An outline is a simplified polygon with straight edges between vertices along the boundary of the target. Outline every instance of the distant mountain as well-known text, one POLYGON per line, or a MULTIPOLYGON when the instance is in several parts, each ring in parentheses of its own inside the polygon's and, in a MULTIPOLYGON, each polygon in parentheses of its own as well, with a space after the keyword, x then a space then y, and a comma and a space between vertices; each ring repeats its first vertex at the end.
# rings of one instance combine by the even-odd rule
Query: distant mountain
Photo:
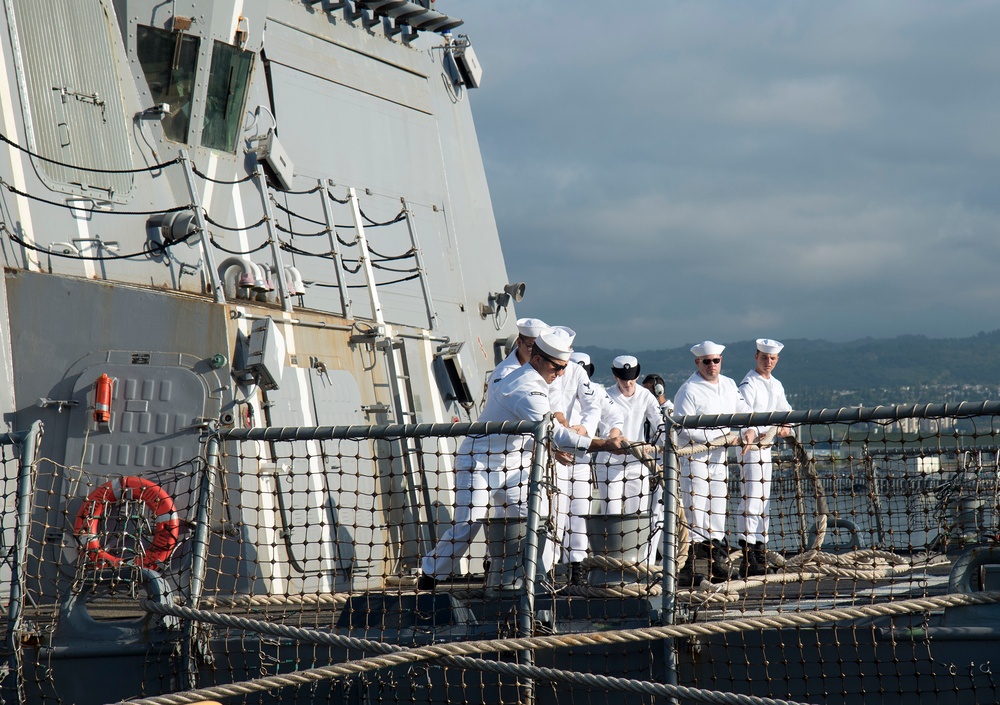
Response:
MULTIPOLYGON (((947 401, 997 399, 1000 395, 1000 329, 966 338, 934 339, 923 336, 902 336, 890 339, 867 338, 843 343, 833 343, 823 340, 787 339, 775 374, 782 382, 794 406, 798 408, 813 408, 858 405, 921 403, 939 403, 947 401)), ((589 354, 596 367, 595 378, 606 384, 613 382, 610 371, 611 359, 620 354, 634 354, 640 362, 642 374, 657 373, 663 375, 670 397, 695 369, 689 346, 667 350, 626 351, 592 347, 579 348, 589 354)), ((723 373, 739 381, 754 364, 755 342, 751 341, 725 342, 723 373)))

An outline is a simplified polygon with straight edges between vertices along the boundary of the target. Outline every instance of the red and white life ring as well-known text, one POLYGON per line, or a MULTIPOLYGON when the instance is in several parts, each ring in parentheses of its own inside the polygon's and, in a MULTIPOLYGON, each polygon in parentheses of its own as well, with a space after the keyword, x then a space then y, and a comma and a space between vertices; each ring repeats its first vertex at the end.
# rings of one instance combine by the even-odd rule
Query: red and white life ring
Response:
POLYGON ((87 553, 88 560, 102 567, 114 567, 121 564, 122 558, 109 553, 101 546, 98 536, 98 525, 108 505, 128 499, 139 499, 147 505, 156 519, 154 536, 142 559, 142 567, 155 569, 167 561, 179 539, 180 523, 174 502, 168 493, 152 481, 138 476, 127 476, 101 484, 85 499, 78 512, 74 527, 74 534, 87 553))

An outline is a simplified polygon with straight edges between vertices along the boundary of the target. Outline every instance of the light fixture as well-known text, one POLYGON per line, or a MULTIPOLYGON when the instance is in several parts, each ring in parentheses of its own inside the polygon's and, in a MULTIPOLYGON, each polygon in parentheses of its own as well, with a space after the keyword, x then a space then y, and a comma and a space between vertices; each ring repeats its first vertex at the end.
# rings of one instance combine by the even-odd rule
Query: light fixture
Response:
POLYGON ((495 315, 499 310, 506 309, 512 300, 516 302, 523 300, 526 285, 522 281, 505 285, 502 292, 496 292, 488 294, 487 301, 480 304, 480 314, 482 318, 486 318, 491 315, 495 315))

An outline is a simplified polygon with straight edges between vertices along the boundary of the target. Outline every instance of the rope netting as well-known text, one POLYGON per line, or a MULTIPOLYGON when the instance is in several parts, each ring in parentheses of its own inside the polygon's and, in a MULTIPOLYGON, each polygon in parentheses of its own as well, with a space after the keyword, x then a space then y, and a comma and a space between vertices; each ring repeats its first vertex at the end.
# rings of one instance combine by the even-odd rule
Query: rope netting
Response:
MULTIPOLYGON (((1000 594, 998 408, 988 414, 795 422, 792 435, 764 432, 750 445, 739 440, 739 423, 728 421, 710 444, 679 443, 675 427, 660 429, 667 445, 633 444, 627 456, 551 454, 545 424, 241 429, 208 436, 199 458, 166 458, 139 477, 34 460, 15 653, 6 687, 15 682, 19 699, 69 701, 75 688, 104 687, 109 699, 160 705, 216 699, 226 702, 638 702, 675 698, 685 702, 997 702, 997 684, 992 672, 1000 594), (82 647, 133 659, 133 669, 111 688, 68 665, 82 647)), ((5 485, 4 544, 16 555, 16 482, 5 485)), ((20 455, 5 445, 5 478, 17 478, 20 455)), ((9 571, 1 573, 5 600, 11 596, 9 571)))

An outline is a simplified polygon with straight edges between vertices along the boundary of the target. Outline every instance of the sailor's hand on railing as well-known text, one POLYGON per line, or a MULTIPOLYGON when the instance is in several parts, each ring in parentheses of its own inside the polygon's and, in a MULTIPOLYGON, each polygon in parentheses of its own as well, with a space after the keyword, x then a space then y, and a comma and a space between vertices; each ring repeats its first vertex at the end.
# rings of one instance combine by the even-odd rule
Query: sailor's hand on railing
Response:
POLYGON ((754 447, 754 442, 757 436, 756 430, 752 428, 747 428, 742 437, 743 447, 742 454, 745 454, 754 447))
POLYGON ((565 451, 557 450, 553 450, 553 458, 560 464, 569 466, 575 463, 574 455, 565 451))
POLYGON ((590 447, 590 451, 605 451, 614 454, 626 454, 628 451, 629 440, 623 436, 618 436, 613 438, 596 438, 592 440, 590 447))

